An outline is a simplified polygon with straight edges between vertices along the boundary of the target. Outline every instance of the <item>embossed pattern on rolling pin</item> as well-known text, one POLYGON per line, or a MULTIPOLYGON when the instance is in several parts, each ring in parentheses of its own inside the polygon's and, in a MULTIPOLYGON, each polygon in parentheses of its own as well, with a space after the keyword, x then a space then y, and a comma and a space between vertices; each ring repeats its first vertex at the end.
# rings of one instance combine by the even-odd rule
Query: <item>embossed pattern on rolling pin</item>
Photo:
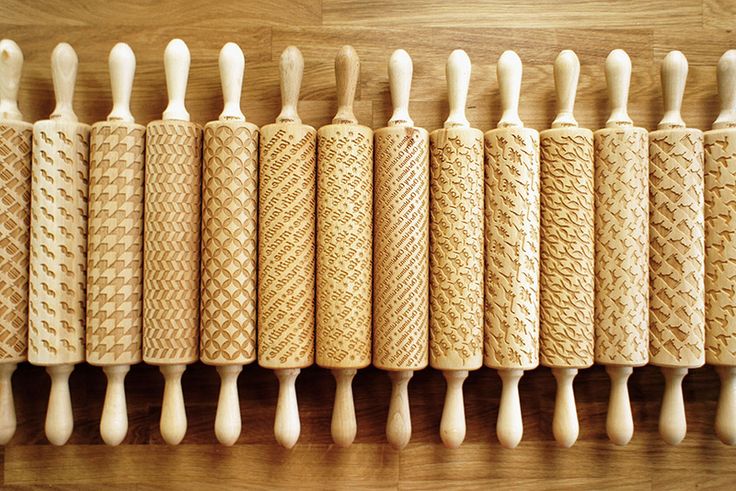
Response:
POLYGON ((649 319, 649 253, 648 138, 646 129, 631 127, 627 128, 607 128, 594 132, 595 164, 595 362, 604 364, 643 365, 648 361, 649 319))
POLYGON ((248 364, 256 359, 256 311, 258 166, 258 128, 250 122, 209 122, 204 131, 204 155, 202 211, 201 341, 201 358, 203 362, 215 364, 248 364))
POLYGON ((704 363, 704 244, 703 139, 702 132, 693 129, 660 130, 650 134, 650 360, 655 366, 698 367, 704 363))
POLYGON ((148 123, 146 134, 144 249, 143 358, 149 364, 173 364, 190 363, 198 360, 200 254, 201 152, 202 130, 198 125, 186 121, 161 120, 148 123))

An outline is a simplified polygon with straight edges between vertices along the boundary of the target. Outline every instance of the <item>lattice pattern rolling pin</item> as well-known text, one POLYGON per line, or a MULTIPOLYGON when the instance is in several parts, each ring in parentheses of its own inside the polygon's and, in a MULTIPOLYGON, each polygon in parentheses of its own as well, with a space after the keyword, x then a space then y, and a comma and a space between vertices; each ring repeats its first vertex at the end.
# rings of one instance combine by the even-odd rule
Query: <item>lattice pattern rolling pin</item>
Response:
POLYGON ((274 427, 275 437, 282 446, 290 448, 298 441, 300 426, 295 381, 301 369, 310 366, 314 361, 315 297, 316 130, 302 123, 296 111, 304 64, 302 54, 296 47, 287 47, 280 58, 282 110, 274 123, 261 128, 258 236, 258 359, 261 366, 275 370, 280 385, 274 427))
POLYGON ((360 69, 358 55, 352 47, 344 46, 338 53, 335 63, 338 109, 331 125, 323 126, 318 132, 317 215, 317 272, 316 281, 317 335, 316 352, 318 365, 332 369, 337 384, 332 419, 332 434, 334 442, 343 447, 349 446, 354 440, 357 428, 351 384, 357 370, 371 363, 372 232, 373 204, 373 133, 370 128, 358 124, 352 107, 360 69))
POLYGON ((503 113, 497 128, 485 133, 485 316, 484 323, 485 339, 484 362, 486 366, 497 369, 503 382, 503 386, 497 424, 497 437, 504 447, 513 448, 520 442, 523 432, 518 385, 524 370, 533 370, 539 363, 539 246, 540 242, 539 151, 539 136, 536 130, 523 127, 518 111, 522 71, 521 59, 512 51, 505 51, 498 60, 497 73, 503 113))
POLYGON ((415 126, 408 112, 408 108, 413 68, 411 59, 405 50, 397 50, 391 56, 388 67, 393 113, 386 127, 375 131, 374 189, 374 344, 373 363, 377 368, 389 371, 393 384, 386 431, 388 441, 396 448, 403 448, 411 439, 411 426, 408 385, 414 371, 424 369, 428 363, 428 264, 429 228, 429 181, 428 134, 426 130, 415 126))
POLYGON ((245 58, 237 44, 227 43, 220 52, 219 63, 224 103, 224 107, 217 121, 208 122, 204 130, 204 152, 202 216, 201 337, 200 357, 203 363, 216 366, 221 379, 221 384, 215 423, 215 434, 221 443, 232 446, 239 437, 242 427, 237 381, 243 365, 256 361, 257 188, 258 184, 258 126, 246 121, 240 105, 245 58))
POLYGON ((134 53, 127 44, 119 43, 110 51, 109 62, 113 107, 106 121, 92 125, 90 141, 89 202, 87 276, 87 360, 91 365, 102 366, 108 380, 100 427, 102 438, 108 445, 118 445, 126 436, 128 425, 124 380, 130 365, 141 361, 143 273, 143 231, 145 127, 135 123, 129 108, 129 104, 136 63, 134 53))
POLYGON ((429 277, 430 363, 433 368, 442 370, 447 383, 447 390, 440 428, 440 436, 447 447, 458 448, 464 440, 466 429, 462 386, 470 371, 482 367, 483 344, 483 132, 471 127, 464 114, 471 71, 470 59, 464 51, 455 49, 447 59, 446 74, 448 87, 449 115, 442 128, 430 133, 430 258, 429 277))
POLYGON ((595 189, 595 363, 604 364, 611 380, 611 386, 606 427, 609 438, 618 445, 627 445, 633 434, 633 422, 627 386, 627 381, 634 368, 645 365, 648 360, 648 267, 648 141, 646 129, 635 127, 626 110, 631 74, 631 62, 624 50, 616 49, 607 56, 605 68, 611 113, 605 127, 594 133, 595 189))
POLYGON ((200 269, 201 144, 202 129, 190 121, 184 103, 190 60, 188 48, 182 40, 174 39, 167 46, 164 57, 169 102, 161 120, 149 122, 146 132, 144 247, 143 359, 146 363, 159 366, 165 380, 165 385, 160 424, 162 436, 167 443, 177 445, 186 433, 187 423, 181 383, 181 377, 187 365, 198 360, 200 269))
POLYGON ((16 419, 11 379, 18 363, 27 360, 28 314, 28 283, 30 202, 31 194, 31 159, 32 125, 24 121, 16 103, 24 58, 22 52, 16 43, 5 38, 0 43, 0 170, 0 265, 0 444, 5 446, 15 433, 16 419))
POLYGON ((69 44, 61 43, 53 51, 51 61, 56 107, 48 120, 35 122, 33 130, 33 159, 31 213, 29 315, 29 361, 35 365, 46 366, 52 382, 45 427, 47 437, 53 445, 64 445, 73 431, 73 417, 68 380, 75 364, 85 360, 85 305, 89 136, 90 126, 79 123, 72 107, 78 60, 76 53, 69 44))
POLYGON ((540 133, 540 196, 541 200, 540 285, 540 342, 541 364, 550 367, 557 382, 557 391, 553 422, 553 433, 560 446, 569 447, 577 440, 579 429, 573 387, 573 380, 579 369, 590 367, 594 360, 594 244, 593 137, 591 130, 579 128, 573 114, 574 103, 580 68, 579 60, 573 51, 565 50, 560 53, 555 62, 554 74, 559 112, 551 128, 540 133))
POLYGON ((681 382, 689 369, 704 365, 704 253, 703 136, 700 130, 687 128, 680 114, 688 69, 687 61, 680 51, 672 51, 664 59, 661 69, 662 86, 665 112, 657 130, 649 134, 650 180, 650 363, 662 367, 666 382, 659 423, 660 432, 665 441, 671 444, 678 444, 686 435, 686 421, 681 382))

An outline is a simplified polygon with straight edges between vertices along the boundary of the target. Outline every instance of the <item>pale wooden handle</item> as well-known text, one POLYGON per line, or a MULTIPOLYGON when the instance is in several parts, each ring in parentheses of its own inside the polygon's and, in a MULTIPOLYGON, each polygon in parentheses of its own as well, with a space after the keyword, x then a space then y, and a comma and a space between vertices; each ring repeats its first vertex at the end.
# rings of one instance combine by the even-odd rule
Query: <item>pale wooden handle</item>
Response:
POLYGON ((51 444, 58 446, 64 445, 68 440, 72 433, 73 429, 73 414, 69 386, 69 377, 75 366, 67 363, 62 365, 48 366, 46 370, 51 379, 51 387, 45 423, 45 431, 47 438, 51 444))
POLYGON ((661 79, 664 108, 664 116, 658 125, 658 129, 683 128, 686 126, 681 115, 681 109, 685 88, 688 71, 688 63, 683 53, 679 51, 670 51, 665 57, 661 66, 661 79))
POLYGON ((559 445, 565 448, 569 448, 576 442, 579 432, 579 425, 577 415, 573 386, 573 381, 579 370, 572 368, 553 368, 552 371, 557 383, 557 387, 553 420, 553 432, 555 439, 559 445))
POLYGON ((110 52, 108 61, 110 74, 113 107, 107 118, 108 121, 115 121, 134 122, 134 118, 130 110, 130 102, 134 77, 136 68, 136 60, 135 55, 130 46, 124 43, 117 43, 110 52))
POLYGON ((513 51, 507 50, 500 57, 497 64, 497 77, 499 86, 502 115, 498 125, 499 128, 512 127, 523 127, 523 124, 519 116, 518 112, 522 75, 522 62, 518 55, 513 51))
POLYGON ((717 72, 718 88, 721 106, 719 115, 713 124, 713 129, 717 129, 736 126, 736 50, 731 49, 725 52, 719 60, 717 67, 717 72))
POLYGON ((335 61, 335 67, 337 98, 338 109, 336 114, 332 121, 333 124, 357 124, 357 120, 354 114, 353 106, 356 89, 360 71, 360 62, 357 53, 352 46, 343 46, 338 52, 335 61))
POLYGON ((633 371, 633 367, 623 366, 618 366, 608 365, 606 370, 610 378, 611 382, 608 410, 606 422, 606 428, 608 437, 614 444, 622 446, 627 445, 630 441, 633 435, 634 428, 627 383, 629 378, 633 371))
POLYGON ((186 411, 181 383, 182 376, 186 368, 186 365, 161 365, 160 371, 164 377, 165 381, 163 398, 160 421, 160 432, 165 442, 170 445, 178 445, 183 439, 187 430, 187 420, 186 411))
POLYGON ((126 376, 130 369, 129 365, 113 365, 102 368, 107 378, 107 385, 100 425, 100 433, 103 440, 107 445, 116 446, 120 444, 124 439, 128 430, 128 421, 126 397, 124 384, 126 376))
POLYGON ((605 66, 605 71, 607 87, 611 112, 606 124, 607 127, 613 127, 630 126, 634 124, 628 114, 627 108, 632 67, 631 61, 627 53, 621 49, 615 49, 609 53, 606 59, 605 66))
POLYGON ((73 99, 78 67, 78 58, 76 53, 72 46, 67 43, 59 43, 54 49, 51 56, 52 79, 53 83, 56 102, 56 106, 49 118, 77 123, 78 119, 73 109, 73 99))
POLYGON ((241 434, 242 424, 237 383, 238 377, 242 370, 242 365, 225 365, 216 367, 221 380, 218 402, 215 421, 215 434, 218 441, 222 444, 227 446, 231 446, 236 443, 241 434))
POLYGON ((470 125, 465 115, 465 111, 472 67, 470 59, 466 52, 457 48, 452 52, 448 58, 446 66, 446 75, 448 90, 449 116, 444 123, 444 128, 461 127, 469 127, 470 125))
POLYGON ((223 110, 219 116, 219 121, 245 121, 245 116, 240 108, 241 102, 242 88, 245 65, 245 58, 242 49, 236 44, 232 42, 228 42, 221 49, 219 55, 219 68, 224 104, 223 110))
POLYGON ((7 39, 2 39, 0 42, 0 120, 22 121, 23 117, 18 106, 18 95, 24 59, 23 54, 20 48, 14 41, 7 39))
POLYGON ((304 60, 302 54, 299 49, 293 46, 288 46, 282 53, 280 59, 280 67, 282 108, 280 113, 276 119, 277 123, 293 122, 298 123, 302 123, 298 114, 297 107, 303 77, 304 65, 304 60))
POLYGON ((719 366, 715 368, 719 374, 721 383, 719 399, 716 412, 715 427, 716 433, 721 442, 727 445, 736 445, 736 367, 728 366, 719 366))
POLYGON ((444 445, 448 448, 459 448, 465 439, 466 431, 466 424, 464 407, 463 388, 463 384, 468 375, 468 370, 445 370, 443 374, 447 384, 445 400, 442 415, 440 429, 440 435, 444 445))
POLYGON ((332 373, 336 381, 336 391, 331 423, 331 432, 333 440, 339 447, 346 448, 352 444, 355 438, 357 431, 357 425, 352 388, 352 381, 357 372, 355 369, 333 369, 332 373))
POLYGON ((17 423, 14 402, 12 386, 12 375, 18 365, 15 363, 0 363, 0 445, 6 445, 12 438, 15 432, 17 423))
POLYGON ((497 438, 503 447, 511 449, 517 447, 521 440, 523 435, 523 424, 518 387, 520 379, 523 375, 524 371, 519 369, 499 369, 498 374, 502 381, 502 390, 496 429, 497 438))
POLYGON ((165 74, 168 97, 168 104, 162 116, 163 120, 175 120, 190 121, 190 116, 185 106, 185 97, 188 80, 191 58, 188 47, 184 41, 180 39, 173 39, 168 44, 164 53, 164 62, 165 74))
POLYGON ((392 388, 387 422, 386 433, 387 439, 394 449, 400 450, 409 443, 412 431, 409 400, 408 395, 408 384, 413 375, 413 371, 409 370, 395 371, 388 372, 392 382, 392 388))
POLYGON ((687 431, 687 427, 686 418, 682 388, 682 381, 688 372, 688 368, 671 368, 663 367, 661 370, 665 379, 665 386, 659 420, 659 432, 664 441, 671 445, 678 445, 684 438, 687 431))
POLYGON ((573 113, 576 93, 580 71, 580 63, 578 58, 574 51, 570 50, 563 50, 556 58, 554 66, 554 75, 557 99, 557 108, 558 112, 556 117, 552 124, 552 128, 565 127, 577 127, 578 125, 573 113))
POLYGON ((290 449, 296 444, 300 434, 300 421, 298 405, 295 384, 296 379, 300 372, 300 369, 276 369, 275 373, 279 381, 279 391, 275 417, 274 430, 275 437, 278 443, 285 448, 290 449))
POLYGON ((388 68, 389 81, 391 98, 393 109, 393 114, 388 122, 388 126, 403 126, 412 127, 414 123, 409 114, 409 106, 413 69, 412 59, 406 51, 402 49, 398 49, 392 53, 389 61, 388 68))

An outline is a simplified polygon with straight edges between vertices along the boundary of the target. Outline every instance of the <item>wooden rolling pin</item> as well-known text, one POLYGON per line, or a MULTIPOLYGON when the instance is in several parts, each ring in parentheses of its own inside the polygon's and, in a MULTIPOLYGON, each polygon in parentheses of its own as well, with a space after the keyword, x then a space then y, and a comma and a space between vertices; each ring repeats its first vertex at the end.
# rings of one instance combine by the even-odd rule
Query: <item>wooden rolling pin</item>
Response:
POLYGON ((470 371, 482 367, 483 348, 483 132, 471 126, 464 114, 471 71, 471 61, 463 50, 454 50, 449 57, 445 68, 448 87, 449 115, 442 128, 430 133, 430 256, 429 277, 430 363, 433 368, 442 370, 447 383, 446 395, 440 428, 440 437, 448 448, 458 448, 465 438, 466 428, 462 386, 470 371))
POLYGON ((187 423, 181 380, 186 365, 197 361, 199 336, 201 160, 202 128, 191 122, 184 103, 190 60, 189 50, 182 40, 174 39, 167 45, 164 55, 167 89, 169 101, 162 120, 150 122, 146 130, 145 202, 144 237, 143 358, 146 363, 159 366, 165 380, 165 384, 160 423, 161 434, 166 443, 173 445, 180 443, 186 433, 187 423))
POLYGON ((426 130, 415 126, 409 115, 408 108, 413 68, 411 59, 405 50, 396 50, 391 56, 388 67, 393 113, 386 127, 375 131, 374 190, 374 343, 373 363, 378 369, 388 370, 392 381, 392 390, 386 430, 387 439, 394 448, 400 449, 407 445, 411 436, 411 426, 408 385, 414 371, 424 369, 428 363, 428 294, 429 204, 429 136, 426 130))
POLYGON ((577 439, 579 430, 573 387, 573 381, 579 369, 590 367, 594 360, 594 239, 593 136, 591 130, 579 128, 573 114, 574 103, 580 68, 579 60, 572 50, 563 50, 555 61, 554 74, 559 112, 550 129, 540 133, 541 184, 540 189, 541 208, 540 277, 540 345, 541 363, 551 368, 557 383, 557 390, 553 422, 553 431, 556 441, 564 447, 571 447, 577 439))
POLYGON ((73 415, 68 380, 75 364, 85 360, 85 295, 86 273, 88 168, 90 126, 78 122, 72 106, 78 63, 76 52, 68 43, 60 43, 52 50, 51 63, 56 105, 50 119, 36 122, 33 129, 33 145, 30 256, 29 321, 29 361, 35 365, 45 366, 51 380, 51 389, 45 425, 46 436, 53 445, 64 445, 73 431, 73 415))
POLYGON ((224 107, 217 121, 209 122, 204 129, 204 155, 202 209, 201 330, 201 347, 200 358, 203 363, 216 366, 221 380, 215 425, 216 438, 224 445, 233 445, 240 436, 242 426, 237 381, 243 366, 256 360, 256 309, 258 162, 258 126, 246 121, 240 105, 245 59, 241 48, 236 43, 226 43, 219 53, 219 66, 223 95, 224 107))
POLYGON ((316 130, 310 126, 302 124, 297 112, 297 106, 304 65, 302 54, 296 47, 287 47, 280 57, 282 109, 275 122, 261 128, 258 237, 258 363, 265 368, 274 369, 280 385, 274 427, 275 439, 284 447, 291 449, 299 438, 300 424, 295 386, 295 382, 301 368, 309 367, 314 361, 315 327, 316 158, 316 130))
POLYGON ((532 370, 539 364, 539 257, 540 235, 539 156, 539 136, 537 130, 525 128, 518 114, 518 109, 522 72, 521 60, 514 51, 505 51, 497 62, 497 74, 503 113, 497 128, 484 134, 485 148, 485 313, 484 324, 485 338, 484 361, 486 366, 497 369, 503 385, 496 431, 500 443, 507 448, 515 448, 522 438, 523 428, 518 390, 518 384, 524 370, 532 370))
POLYGON ((609 438, 618 445, 627 445, 633 434, 633 422, 627 386, 627 381, 634 368, 645 365, 648 360, 649 237, 648 230, 648 139, 646 129, 634 126, 626 110, 631 74, 631 62, 625 51, 616 49, 607 56, 605 70, 611 111, 606 127, 594 132, 595 197, 595 362, 604 365, 611 379, 611 384, 606 427, 609 438))
POLYGON ((721 379, 721 390, 716 414, 715 429, 721 441, 729 445, 736 445, 736 297, 733 291, 736 280, 736 196, 736 50, 728 50, 719 60, 717 71, 721 108, 720 114, 713 124, 713 129, 704 133, 705 169, 705 277, 706 295, 705 299, 706 325, 705 351, 706 361, 716 367, 721 379))
POLYGON ((373 184, 373 133, 370 128, 358 124, 352 107, 360 69, 359 58, 352 46, 343 46, 335 59, 338 110, 331 124, 323 127, 318 132, 317 199, 316 341, 316 358, 319 366, 331 369, 336 381, 336 389, 331 428, 333 440, 341 447, 347 447, 353 442, 357 429, 352 391, 352 380, 358 369, 368 366, 371 361, 371 329, 373 184))
POLYGON ((661 69, 661 77, 665 112, 657 130, 649 134, 650 183, 650 363, 661 367, 666 382, 659 423, 660 434, 668 444, 678 444, 686 435, 686 421, 681 382, 689 369, 702 366, 705 360, 704 345, 704 213, 703 134, 699 129, 687 128, 680 114, 688 70, 687 60, 680 51, 672 51, 664 58, 661 69))
POLYGON ((18 363, 27 360, 28 318, 28 301, 29 227, 30 217, 32 125, 24 121, 17 103, 18 92, 24 58, 20 47, 13 40, 3 39, 0 43, 0 169, 0 287, 0 386, 0 445, 6 445, 16 432, 16 418, 11 379, 18 363))
POLYGON ((101 437, 109 445, 118 445, 125 437, 128 427, 124 381, 131 365, 141 362, 142 328, 144 172, 145 127, 135 123, 129 105, 136 64, 135 54, 127 44, 119 43, 110 51, 109 62, 113 107, 106 121, 93 124, 90 137, 89 201, 87 276, 87 336, 86 353, 88 364, 103 367, 108 383, 100 426, 101 437))

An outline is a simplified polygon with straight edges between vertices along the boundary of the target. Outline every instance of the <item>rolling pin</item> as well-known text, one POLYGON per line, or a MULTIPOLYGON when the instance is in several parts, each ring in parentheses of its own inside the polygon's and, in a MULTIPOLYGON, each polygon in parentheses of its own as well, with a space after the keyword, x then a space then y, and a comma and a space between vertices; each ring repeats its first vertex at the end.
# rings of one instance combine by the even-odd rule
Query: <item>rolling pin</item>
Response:
POLYGON ((68 381, 75 364, 85 360, 85 321, 88 167, 90 126, 78 122, 72 106, 78 63, 76 52, 68 43, 59 43, 52 52, 51 63, 56 105, 49 119, 36 122, 33 128, 33 142, 29 293, 29 361, 35 365, 45 366, 52 382, 45 425, 46 436, 53 445, 64 445, 73 431, 73 415, 68 381))
POLYGON ((95 366, 102 366, 108 381, 100 426, 101 437, 109 445, 119 445, 127 434, 128 424, 124 381, 131 365, 141 362, 142 328, 144 171, 145 127, 135 123, 129 105, 136 64, 135 54, 127 44, 117 43, 110 52, 109 62, 113 107, 106 121, 94 124, 91 129, 90 148, 87 281, 87 332, 86 354, 88 363, 95 366))
POLYGON ((448 89, 449 115, 442 128, 430 133, 430 257, 429 276, 430 364, 434 368, 442 371, 447 383, 446 395, 440 428, 441 439, 448 448, 458 448, 465 438, 466 428, 462 386, 470 371, 482 367, 483 349, 483 132, 471 126, 464 114, 471 71, 471 61, 463 50, 455 50, 449 56, 446 67, 448 89))
POLYGON ((408 393, 408 384, 415 370, 421 370, 428 365, 428 330, 429 168, 429 136, 426 130, 415 126, 409 115, 408 108, 413 68, 411 59, 405 50, 396 50, 391 56, 388 67, 393 113, 386 127, 376 130, 374 142, 374 291, 373 314, 374 326, 373 363, 377 368, 389 371, 392 382, 392 389, 386 431, 388 441, 396 450, 405 447, 411 438, 411 423, 408 393))
POLYGON ((525 128, 518 114, 518 109, 522 72, 521 60, 514 51, 505 51, 497 62, 497 75, 503 112, 497 128, 484 134, 485 150, 485 266, 484 365, 498 370, 503 386, 496 430, 499 441, 506 448, 515 448, 522 438, 523 428, 518 389, 518 384, 524 370, 531 370, 538 366, 539 358, 539 249, 540 245, 539 136, 537 130, 525 128))
POLYGON ((173 39, 166 47, 164 57, 167 89, 169 101, 162 120, 149 122, 146 131, 144 246, 143 341, 143 358, 146 363, 159 366, 165 382, 160 422, 161 434, 166 443, 173 445, 180 443, 186 433, 187 419, 180 379, 187 365, 197 361, 199 336, 201 163, 202 128, 191 121, 184 103, 190 60, 189 50, 181 39, 173 39))
POLYGON ((351 45, 340 48, 335 61, 338 109, 332 123, 318 130, 317 201, 316 337, 316 361, 319 366, 331 369, 336 381, 336 389, 331 428, 333 440, 341 447, 347 447, 353 442, 357 429, 352 389, 352 380, 358 369, 368 366, 371 361, 371 337, 373 170, 373 133, 370 128, 358 124, 352 107, 360 69, 359 58, 351 45))
POLYGON ((733 292, 736 281, 736 200, 736 50, 729 50, 718 60, 717 75, 721 106, 720 114, 713 124, 713 129, 704 133, 705 198, 705 293, 706 323, 705 354, 707 363, 714 365, 721 378, 721 390, 716 415, 715 427, 717 435, 724 444, 736 445, 736 297, 733 292))
POLYGON ((0 345, 0 445, 6 445, 16 432, 16 418, 11 379, 18 363, 27 360, 28 318, 28 290, 29 236, 31 185, 31 161, 32 125, 24 120, 18 107, 17 98, 24 57, 18 45, 11 40, 3 39, 0 43, 0 168, 0 257, 0 345))
POLYGON ((573 387, 573 381, 579 369, 591 367, 594 360, 594 239, 593 136, 591 130, 579 128, 573 114, 574 102, 580 69, 579 60, 572 50, 563 50, 556 59, 554 67, 558 112, 551 128, 540 133, 540 204, 541 208, 540 275, 540 347, 541 363, 551 368, 557 387, 553 424, 554 437, 562 447, 571 447, 577 439, 579 430, 573 387))
POLYGON ((316 129, 302 123, 297 112, 297 106, 304 65, 302 53, 296 47, 286 47, 280 59, 282 109, 275 122, 261 128, 259 186, 258 245, 258 358, 260 366, 274 370, 279 382, 279 392, 274 425, 274 432, 278 444, 291 449, 299 438, 300 424, 295 384, 299 371, 313 364, 315 337, 316 162, 316 129))
POLYGON ((702 366, 705 360, 704 345, 704 301, 704 208, 703 133, 697 129, 687 128, 680 114, 688 70, 687 60, 680 51, 672 51, 664 58, 661 69, 661 78, 665 113, 656 130, 649 135, 650 225, 650 364, 661 367, 665 378, 665 386, 659 422, 660 433, 666 442, 673 445, 678 444, 686 435, 686 421, 681 382, 689 369, 702 366))
POLYGON ((605 69, 611 113, 605 128, 594 132, 595 197, 595 362, 606 366, 611 382, 606 429, 609 437, 616 445, 625 445, 630 441, 634 430, 627 383, 634 367, 644 366, 648 360, 649 285, 648 184, 648 137, 645 129, 634 126, 627 112, 627 104, 631 74, 631 62, 625 51, 616 48, 606 58, 605 69))
POLYGON ((243 366, 256 360, 256 315, 258 152, 258 126, 246 121, 240 105, 245 59, 241 48, 236 43, 226 43, 220 52, 219 61, 224 107, 217 121, 209 122, 204 129, 204 156, 202 197, 201 336, 200 358, 203 363, 216 366, 221 380, 221 384, 215 421, 215 435, 222 444, 233 445, 239 437, 242 427, 237 381, 243 366))

